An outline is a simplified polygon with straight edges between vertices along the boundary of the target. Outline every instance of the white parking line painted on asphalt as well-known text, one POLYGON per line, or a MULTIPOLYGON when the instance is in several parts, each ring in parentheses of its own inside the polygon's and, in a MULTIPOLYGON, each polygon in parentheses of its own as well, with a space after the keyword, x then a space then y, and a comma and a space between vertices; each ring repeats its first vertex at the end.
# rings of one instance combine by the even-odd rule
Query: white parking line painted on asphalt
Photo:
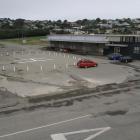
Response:
POLYGON ((81 119, 88 118, 86 117, 90 117, 93 115, 89 114, 87 115, 81 116, 67 120, 62 121, 50 124, 48 124, 41 126, 33 128, 20 131, 18 131, 16 132, 3 135, 0 136, 0 138, 3 138, 12 136, 21 134, 26 133, 27 133, 41 129, 50 127, 62 124, 74 121, 81 119))
POLYGON ((51 59, 39 58, 31 58, 27 59, 15 60, 15 62, 20 63, 30 63, 35 62, 48 61, 54 60, 55 59, 51 59))
POLYGON ((97 131, 97 132, 89 136, 85 139, 83 140, 91 140, 95 138, 105 132, 111 129, 111 127, 105 127, 101 128, 97 128, 93 129, 83 130, 71 132, 66 133, 54 134, 51 135, 52 140, 67 140, 66 136, 77 134, 86 133, 93 132, 97 131))
POLYGON ((36 59, 30 58, 30 60, 35 61, 36 61, 36 59))
POLYGON ((20 64, 25 63, 31 63, 36 61, 26 61, 24 62, 16 62, 18 63, 22 63, 20 64))
POLYGON ((95 138, 105 132, 111 129, 111 127, 105 127, 107 128, 102 128, 102 130, 93 135, 92 135, 85 139, 83 140, 91 140, 95 138))

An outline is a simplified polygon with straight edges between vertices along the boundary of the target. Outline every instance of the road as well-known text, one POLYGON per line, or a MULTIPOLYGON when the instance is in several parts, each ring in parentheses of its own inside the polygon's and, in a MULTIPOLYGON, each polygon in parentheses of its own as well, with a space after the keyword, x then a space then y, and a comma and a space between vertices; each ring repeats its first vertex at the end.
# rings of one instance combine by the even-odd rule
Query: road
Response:
POLYGON ((31 110, 27 112, 16 112, 18 113, 2 116, 0 118, 0 140, 93 140, 91 139, 100 140, 133 140, 131 139, 140 140, 140 134, 139 132, 140 128, 140 97, 139 93, 140 89, 138 88, 133 88, 127 92, 123 92, 115 93, 112 95, 93 97, 89 99, 85 99, 81 101, 74 101, 73 105, 57 107, 47 108, 42 108, 35 110, 31 110))

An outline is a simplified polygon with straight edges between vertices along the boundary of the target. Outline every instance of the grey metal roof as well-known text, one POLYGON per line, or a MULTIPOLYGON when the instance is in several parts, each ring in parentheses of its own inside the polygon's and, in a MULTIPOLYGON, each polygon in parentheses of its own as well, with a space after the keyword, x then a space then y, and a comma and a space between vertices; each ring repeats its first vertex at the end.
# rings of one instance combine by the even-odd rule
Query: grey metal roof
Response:
POLYGON ((105 36, 110 37, 140 37, 140 35, 134 34, 125 34, 127 35, 123 34, 108 34, 105 36))
POLYGON ((101 35, 49 35, 48 37, 48 41, 56 41, 71 42, 79 42, 94 43, 107 43, 108 41, 106 37, 107 36, 101 35))
POLYGON ((128 45, 126 44, 106 44, 106 46, 111 46, 124 47, 128 47, 128 45))

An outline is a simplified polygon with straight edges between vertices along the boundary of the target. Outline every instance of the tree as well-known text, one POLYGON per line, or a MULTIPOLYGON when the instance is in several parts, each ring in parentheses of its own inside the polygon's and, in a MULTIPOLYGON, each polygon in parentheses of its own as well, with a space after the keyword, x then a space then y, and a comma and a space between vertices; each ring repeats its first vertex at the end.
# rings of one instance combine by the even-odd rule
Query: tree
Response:
POLYGON ((10 27, 9 23, 7 21, 6 23, 2 23, 1 28, 4 29, 9 29, 10 27))
POLYGON ((96 23, 98 23, 102 21, 100 20, 102 19, 98 18, 96 19, 96 23))
POLYGON ((58 26, 60 26, 62 23, 62 21, 60 20, 58 20, 54 23, 58 26))
POLYGON ((107 24, 107 20, 105 19, 103 19, 102 22, 103 24, 107 24))
POLYGON ((14 23, 14 28, 19 29, 24 28, 24 21, 26 20, 22 19, 16 19, 14 23))

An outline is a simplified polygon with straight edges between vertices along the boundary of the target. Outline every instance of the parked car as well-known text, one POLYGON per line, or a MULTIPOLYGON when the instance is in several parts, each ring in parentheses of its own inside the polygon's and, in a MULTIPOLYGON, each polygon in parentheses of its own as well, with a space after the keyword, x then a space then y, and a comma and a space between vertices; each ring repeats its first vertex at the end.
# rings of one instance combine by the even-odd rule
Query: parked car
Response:
POLYGON ((133 61, 132 57, 128 56, 122 56, 120 60, 120 62, 129 63, 127 62, 132 62, 133 61))
POLYGON ((83 60, 79 60, 77 63, 77 66, 80 68, 86 68, 93 67, 97 67, 99 65, 95 62, 87 59, 81 59, 83 60))
POLYGON ((113 54, 109 54, 108 57, 109 60, 120 60, 122 56, 121 54, 117 53, 111 53, 113 54))
POLYGON ((133 61, 132 57, 128 56, 124 56, 118 53, 111 53, 113 54, 109 54, 108 57, 109 60, 119 60, 117 61, 125 63, 132 62, 133 61))

